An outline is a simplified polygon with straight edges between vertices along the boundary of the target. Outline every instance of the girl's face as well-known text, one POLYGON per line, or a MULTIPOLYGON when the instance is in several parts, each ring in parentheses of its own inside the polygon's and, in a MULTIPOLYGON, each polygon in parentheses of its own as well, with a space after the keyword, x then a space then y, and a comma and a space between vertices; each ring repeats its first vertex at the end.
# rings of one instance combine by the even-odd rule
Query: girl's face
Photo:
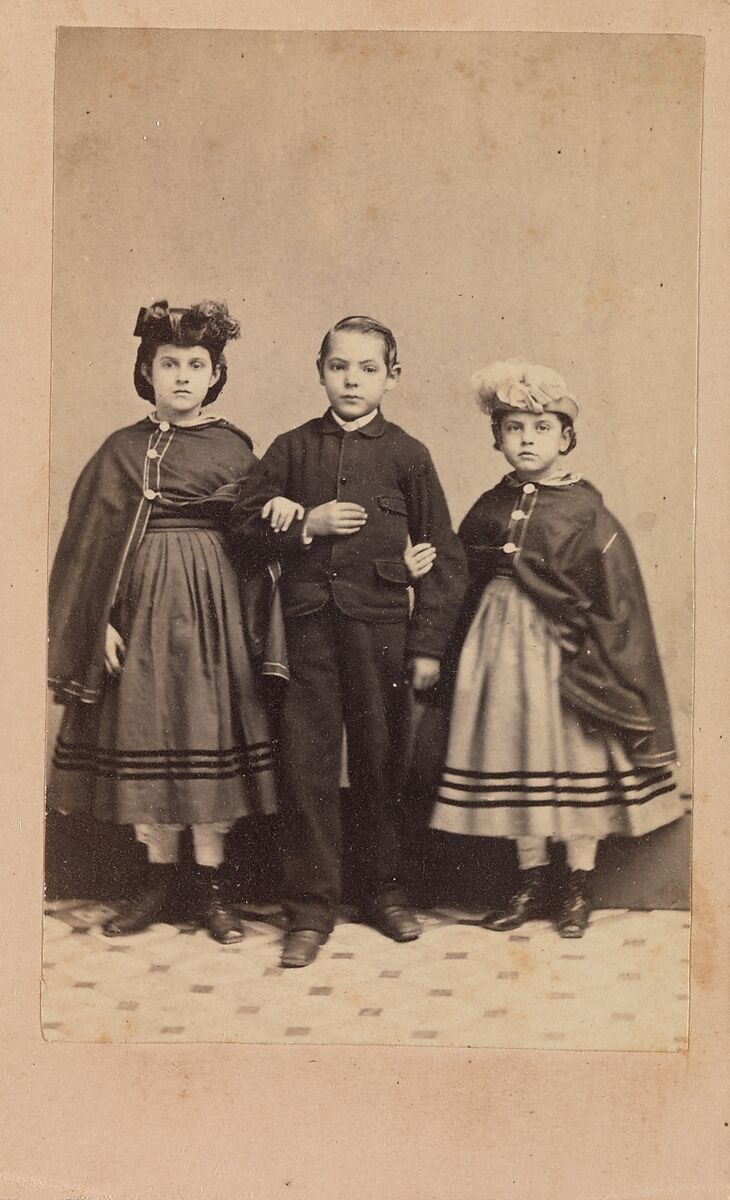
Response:
POLYGON ((326 357, 321 367, 320 381, 325 388, 332 409, 342 420, 350 421, 367 415, 379 407, 385 393, 396 386, 399 368, 389 371, 384 357, 385 351, 383 340, 379 335, 351 330, 341 330, 333 333, 330 338, 326 357))
POLYGON ((507 460, 521 479, 533 481, 548 478, 554 471, 555 464, 561 452, 569 449, 570 435, 563 427, 558 416, 552 413, 535 414, 519 411, 505 415, 502 419, 500 431, 500 447, 507 460))
POLYGON ((219 379, 220 369, 213 367, 209 351, 202 346, 184 347, 161 345, 157 349, 150 368, 143 367, 143 372, 154 389, 157 415, 161 418, 177 424, 193 422, 199 415, 204 401, 210 388, 219 379))

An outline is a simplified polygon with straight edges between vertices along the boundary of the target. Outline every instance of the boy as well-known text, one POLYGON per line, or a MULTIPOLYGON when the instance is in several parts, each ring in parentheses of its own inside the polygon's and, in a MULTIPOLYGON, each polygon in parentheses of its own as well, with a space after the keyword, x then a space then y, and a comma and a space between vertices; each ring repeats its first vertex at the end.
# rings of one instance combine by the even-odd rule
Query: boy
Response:
MULTIPOLYGON (((355 850, 363 908, 372 925, 397 942, 417 939, 420 926, 409 909, 399 879, 398 810, 399 753, 409 685, 420 692, 438 681, 439 663, 466 585, 464 559, 431 458, 424 446, 382 416, 380 403, 400 377, 396 343, 391 331, 368 317, 347 317, 326 334, 316 364, 331 407, 324 415, 276 438, 263 459, 272 487, 305 507, 304 520, 282 530, 276 544, 283 564, 281 585, 291 677, 283 707, 280 752, 286 832, 284 871, 289 930, 284 943, 282 967, 307 966, 332 931, 341 894, 341 821, 339 803, 342 722, 347 732, 348 770, 356 815, 355 850), (403 557, 409 535, 413 543, 430 541, 438 553, 432 570, 417 584, 413 613, 409 616, 408 577, 403 557)), ((234 527, 244 528, 247 516, 242 507, 234 511, 234 527)))

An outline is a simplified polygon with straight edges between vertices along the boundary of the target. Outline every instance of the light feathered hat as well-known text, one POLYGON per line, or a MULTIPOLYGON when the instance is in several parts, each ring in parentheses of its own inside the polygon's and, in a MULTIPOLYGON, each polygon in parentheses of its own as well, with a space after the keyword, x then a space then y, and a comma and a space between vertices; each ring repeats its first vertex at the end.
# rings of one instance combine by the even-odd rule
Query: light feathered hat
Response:
POLYGON ((550 368, 533 364, 521 359, 514 358, 491 364, 473 375, 471 382, 479 408, 492 417, 503 411, 518 409, 536 414, 544 412, 564 413, 573 421, 577 418, 580 406, 559 374, 550 368))

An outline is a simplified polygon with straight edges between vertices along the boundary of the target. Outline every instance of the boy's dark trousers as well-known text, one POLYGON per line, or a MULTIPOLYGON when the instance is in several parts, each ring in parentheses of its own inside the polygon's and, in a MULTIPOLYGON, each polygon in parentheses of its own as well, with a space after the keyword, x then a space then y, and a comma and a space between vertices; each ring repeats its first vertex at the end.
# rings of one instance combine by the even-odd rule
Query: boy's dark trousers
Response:
POLYGON ((372 911, 385 904, 405 902, 399 883, 398 787, 403 771, 404 725, 407 715, 404 653, 407 623, 364 622, 344 615, 331 601, 317 612, 290 619, 286 630, 291 678, 285 699, 280 730, 280 762, 285 810, 284 887, 291 930, 312 929, 328 934, 332 930, 341 896, 342 840, 340 801, 342 722, 347 732, 348 768, 354 816, 353 848, 363 908, 372 911))

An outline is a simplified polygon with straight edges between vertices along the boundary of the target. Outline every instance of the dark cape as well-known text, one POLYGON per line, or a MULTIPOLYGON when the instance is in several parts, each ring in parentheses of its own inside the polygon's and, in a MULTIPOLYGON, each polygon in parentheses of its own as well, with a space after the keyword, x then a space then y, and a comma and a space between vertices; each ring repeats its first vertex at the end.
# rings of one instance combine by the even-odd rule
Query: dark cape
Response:
MULTIPOLYGON (((100 698, 105 682, 105 634, 112 609, 147 527, 153 508, 188 518, 213 519, 224 531, 233 501, 243 492, 254 512, 275 494, 251 448, 250 438, 222 418, 194 427, 176 427, 175 454, 165 457, 165 500, 150 500, 143 495, 143 469, 149 438, 155 427, 148 418, 112 434, 85 466, 73 490, 67 519, 51 572, 49 595, 49 685, 60 703, 73 699, 92 704, 100 698)), ((276 572, 269 563, 261 521, 262 538, 227 547, 240 572, 242 605, 251 653, 264 673, 286 675, 283 624, 276 585, 276 572)))
POLYGON ((526 523, 518 553, 505 552, 511 513, 520 505, 523 484, 513 475, 508 475, 495 487, 481 496, 465 517, 459 531, 470 565, 470 584, 451 654, 456 655, 485 587, 497 573, 511 570, 525 591, 561 628, 564 651, 560 687, 565 703, 582 712, 593 724, 611 726, 622 738, 636 766, 657 767, 675 761, 676 754, 666 689, 640 570, 628 534, 606 508, 598 491, 584 479, 560 487, 538 485, 534 511, 526 523))

